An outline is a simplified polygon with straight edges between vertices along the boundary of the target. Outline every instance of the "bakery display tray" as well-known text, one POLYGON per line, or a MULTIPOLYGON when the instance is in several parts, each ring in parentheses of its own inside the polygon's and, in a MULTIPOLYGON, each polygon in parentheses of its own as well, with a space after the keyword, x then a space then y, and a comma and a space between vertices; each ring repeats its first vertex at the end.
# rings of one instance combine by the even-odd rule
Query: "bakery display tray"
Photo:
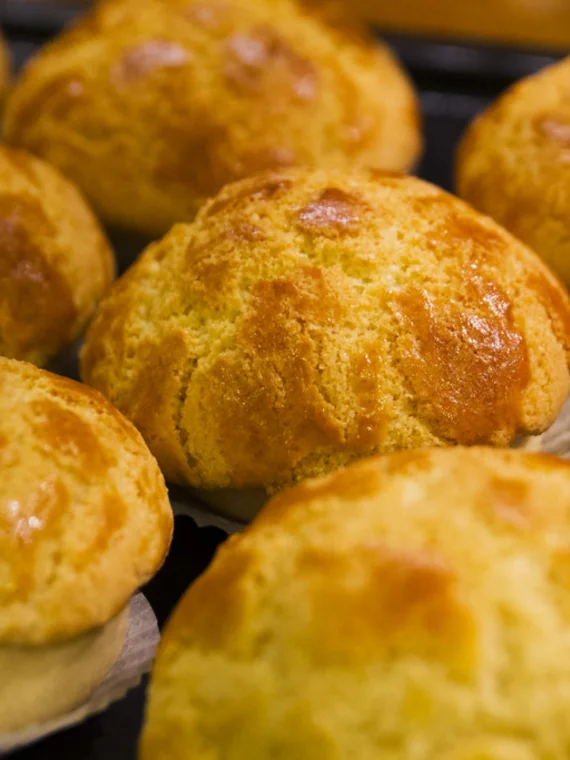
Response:
MULTIPOLYGON (((424 178, 451 190, 453 186, 453 149, 467 123, 500 92, 515 80, 556 60, 563 52, 548 55, 543 52, 502 49, 451 42, 389 37, 389 41, 401 56, 420 90, 426 137, 426 150, 418 172, 424 178)), ((88 720, 83 724, 53 736, 10 756, 14 760, 120 760, 134 760, 144 704, 145 680, 141 685, 105 712, 88 720)), ((175 603, 191 581, 206 568, 218 545, 227 537, 223 530, 213 527, 200 527, 186 514, 176 517, 173 545, 165 565, 144 591, 158 618, 159 625, 163 625, 175 603)), ((44 1, 36 3, 26 0, 0 0, 0 23, 8 40, 16 69, 42 44, 73 18, 79 9, 72 4, 54 5, 44 1)), ((122 270, 128 265, 140 242, 112 234, 122 270)), ((71 352, 58 367, 71 376, 76 376, 76 356, 71 352)))

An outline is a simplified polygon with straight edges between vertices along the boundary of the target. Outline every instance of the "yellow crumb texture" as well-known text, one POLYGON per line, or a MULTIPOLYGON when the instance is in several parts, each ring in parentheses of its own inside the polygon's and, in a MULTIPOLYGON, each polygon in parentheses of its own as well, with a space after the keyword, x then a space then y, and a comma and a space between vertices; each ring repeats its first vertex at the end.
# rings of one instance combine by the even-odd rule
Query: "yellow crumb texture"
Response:
POLYGON ((306 760, 566 760, 570 747, 567 710, 570 693, 570 466, 564 460, 505 450, 460 447, 395 453, 365 461, 278 495, 247 530, 221 547, 211 567, 186 593, 167 626, 155 663, 139 757, 144 760, 262 760, 281 758, 306 760))
POLYGON ((97 302, 110 285, 114 275, 114 258, 106 239, 97 221, 76 188, 51 166, 21 150, 0 146, 0 355, 29 361, 41 365, 79 336, 93 312, 97 302))
POLYGON ((494 223, 455 198, 420 180, 379 172, 357 173, 293 170, 259 175, 228 186, 201 210, 193 225, 177 225, 163 240, 149 247, 103 302, 87 334, 82 357, 82 375, 87 382, 102 391, 140 430, 169 480, 207 488, 248 487, 274 488, 329 471, 370 453, 437 445, 488 443, 507 447, 515 436, 542 432, 554 421, 569 390, 567 357, 570 335, 570 307, 567 292, 536 256, 494 223))
POLYGON ((94 390, 38 369, 32 365, 0 357, 0 645, 40 645, 68 639, 105 624, 125 607, 133 593, 157 571, 166 553, 172 532, 172 515, 164 481, 157 464, 134 427, 94 390))
POLYGON ((570 286, 570 219, 568 212, 570 195, 570 57, 518 83, 474 121, 464 138, 458 155, 457 182, 459 194, 483 212, 487 213, 535 250, 566 284, 570 286))
POLYGON ((321 17, 289 0, 112 0, 99 4, 76 25, 49 45, 28 65, 8 103, 4 135, 9 142, 27 148, 58 166, 83 189, 101 216, 111 223, 153 234, 164 234, 174 222, 191 221, 202 202, 226 183, 261 170, 293 165, 319 165, 327 167, 373 166, 386 169, 409 169, 417 160, 421 142, 417 98, 406 75, 387 48, 358 31, 324 23, 321 17))

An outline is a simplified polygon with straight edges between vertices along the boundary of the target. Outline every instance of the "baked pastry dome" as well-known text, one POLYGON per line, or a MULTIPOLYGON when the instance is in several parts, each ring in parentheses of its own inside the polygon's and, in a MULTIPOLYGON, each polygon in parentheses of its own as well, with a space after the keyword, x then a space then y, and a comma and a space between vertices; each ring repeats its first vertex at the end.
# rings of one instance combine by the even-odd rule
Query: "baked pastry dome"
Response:
POLYGON ((570 684, 570 601, 567 578, 570 530, 570 467, 564 460, 506 450, 461 447, 396 453, 363 461, 334 474, 277 495, 250 527, 224 544, 208 570, 186 593, 166 628, 154 666, 139 757, 143 760, 265 760, 274 757, 328 760, 340 758, 442 760, 565 760, 570 740, 566 717, 570 684))
POLYGON ((114 273, 113 254, 97 221, 76 188, 56 170, 43 161, 17 149, 0 146, 0 355, 27 360, 41 365, 79 336, 93 312, 96 303, 111 283, 114 273))
POLYGON ((105 395, 137 425, 169 480, 206 488, 276 488, 335 468, 374 452, 437 445, 489 443, 507 447, 517 434, 540 433, 554 421, 568 393, 569 298, 563 287, 532 252, 491 221, 436 187, 414 178, 393 175, 291 170, 256 176, 231 185, 201 209, 193 225, 177 225, 162 241, 152 245, 103 301, 87 333, 82 356, 82 377, 105 395))
POLYGON ((162 473, 137 431, 96 391, 21 362, 0 357, 0 611, 0 732, 15 730, 64 712, 83 700, 102 679, 121 651, 126 629, 127 607, 131 595, 157 571, 167 551, 172 531, 172 515, 162 473))
POLYGON ((203 201, 228 182, 262 170, 296 164, 348 167, 360 164, 400 170, 410 168, 419 156, 420 132, 416 97, 407 77, 386 46, 326 24, 316 14, 288 0, 145 0, 137 3, 111 0, 90 11, 80 23, 47 47, 30 63, 11 96, 6 115, 6 139, 51 161, 79 184, 105 221, 153 235, 165 233, 175 222, 190 221, 203 201))
POLYGON ((570 200, 570 101, 568 95, 570 84, 570 57, 518 83, 475 120, 466 133, 458 155, 457 168, 458 193, 480 210, 490 215, 535 250, 566 284, 570 286, 570 222, 567 211, 570 200))

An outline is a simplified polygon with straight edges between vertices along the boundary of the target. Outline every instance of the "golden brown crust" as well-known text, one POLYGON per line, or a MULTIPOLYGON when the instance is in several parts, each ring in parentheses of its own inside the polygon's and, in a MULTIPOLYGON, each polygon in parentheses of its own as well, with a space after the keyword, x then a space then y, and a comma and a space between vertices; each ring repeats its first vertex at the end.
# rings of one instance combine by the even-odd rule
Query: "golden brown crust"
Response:
POLYGON ((515 429, 520 413, 519 402, 530 379, 530 373, 527 343, 513 321, 513 306, 503 290, 491 282, 472 274, 465 278, 464 300, 458 304, 442 304, 440 300, 429 296, 422 289, 412 286, 399 295, 396 308, 402 331, 407 333, 402 341, 402 366, 418 399, 430 407, 432 415, 437 419, 442 436, 468 444, 488 440, 497 428, 505 426, 515 429))
POLYGON ((570 284, 570 240, 567 209, 570 192, 570 99, 568 95, 570 84, 570 58, 516 84, 475 121, 465 135, 458 155, 457 168, 458 192, 480 210, 490 215, 536 251, 566 284, 570 284))
POLYGON ((537 257, 491 221, 480 216, 462 202, 419 180, 391 175, 290 170, 262 175, 228 186, 201 210, 193 226, 176 226, 162 241, 152 246, 104 301, 88 333, 82 359, 82 376, 111 399, 140 429, 169 479, 205 488, 281 486, 308 476, 327 472, 368 453, 455 443, 508 445, 515 436, 541 432, 553 422, 568 392, 569 298, 537 257))
POLYGON ((113 0, 100 5, 30 63, 9 101, 6 117, 6 140, 45 157, 78 183, 104 218, 113 223, 162 235, 173 223, 191 220, 202 202, 229 181, 263 170, 293 165, 352 166, 359 164, 391 169, 410 169, 417 159, 421 140, 416 98, 411 85, 386 47, 374 44, 363 34, 346 35, 288 0, 213 0, 145 0, 134 17, 130 3, 113 0))
POLYGON ((209 569, 186 593, 166 628, 154 666, 140 760, 182 760, 190 755, 197 760, 232 757, 238 760, 291 756, 301 760, 327 757, 448 759, 539 760, 564 758, 568 741, 565 694, 570 682, 568 625, 570 611, 568 545, 570 538, 570 466, 561 460, 511 451, 462 447, 398 453, 363 461, 324 479, 309 481, 274 498, 251 526, 222 546, 209 569))
POLYGON ((21 151, 0 146, 0 355, 28 360, 40 365, 79 336, 92 313, 98 300, 111 283, 114 272, 113 255, 96 220, 75 188, 49 165, 21 151))
POLYGON ((162 474, 137 431, 97 391, 38 369, 26 363, 0 358, 0 589, 0 641, 4 644, 40 644, 71 637, 104 623, 125 606, 133 592, 154 574, 166 554, 172 529, 172 515, 162 474))

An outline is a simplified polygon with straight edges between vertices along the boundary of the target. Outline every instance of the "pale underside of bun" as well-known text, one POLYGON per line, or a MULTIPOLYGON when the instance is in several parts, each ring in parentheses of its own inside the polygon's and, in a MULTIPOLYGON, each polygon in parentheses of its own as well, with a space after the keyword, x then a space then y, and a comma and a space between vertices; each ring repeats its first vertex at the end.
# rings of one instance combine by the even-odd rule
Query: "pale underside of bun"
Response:
POLYGON ((0 733, 11 733, 24 730, 64 714, 85 701, 103 680, 118 658, 124 644, 128 627, 129 611, 128 606, 104 626, 69 640, 43 646, 26 646, 8 645, 0 647, 0 733))

